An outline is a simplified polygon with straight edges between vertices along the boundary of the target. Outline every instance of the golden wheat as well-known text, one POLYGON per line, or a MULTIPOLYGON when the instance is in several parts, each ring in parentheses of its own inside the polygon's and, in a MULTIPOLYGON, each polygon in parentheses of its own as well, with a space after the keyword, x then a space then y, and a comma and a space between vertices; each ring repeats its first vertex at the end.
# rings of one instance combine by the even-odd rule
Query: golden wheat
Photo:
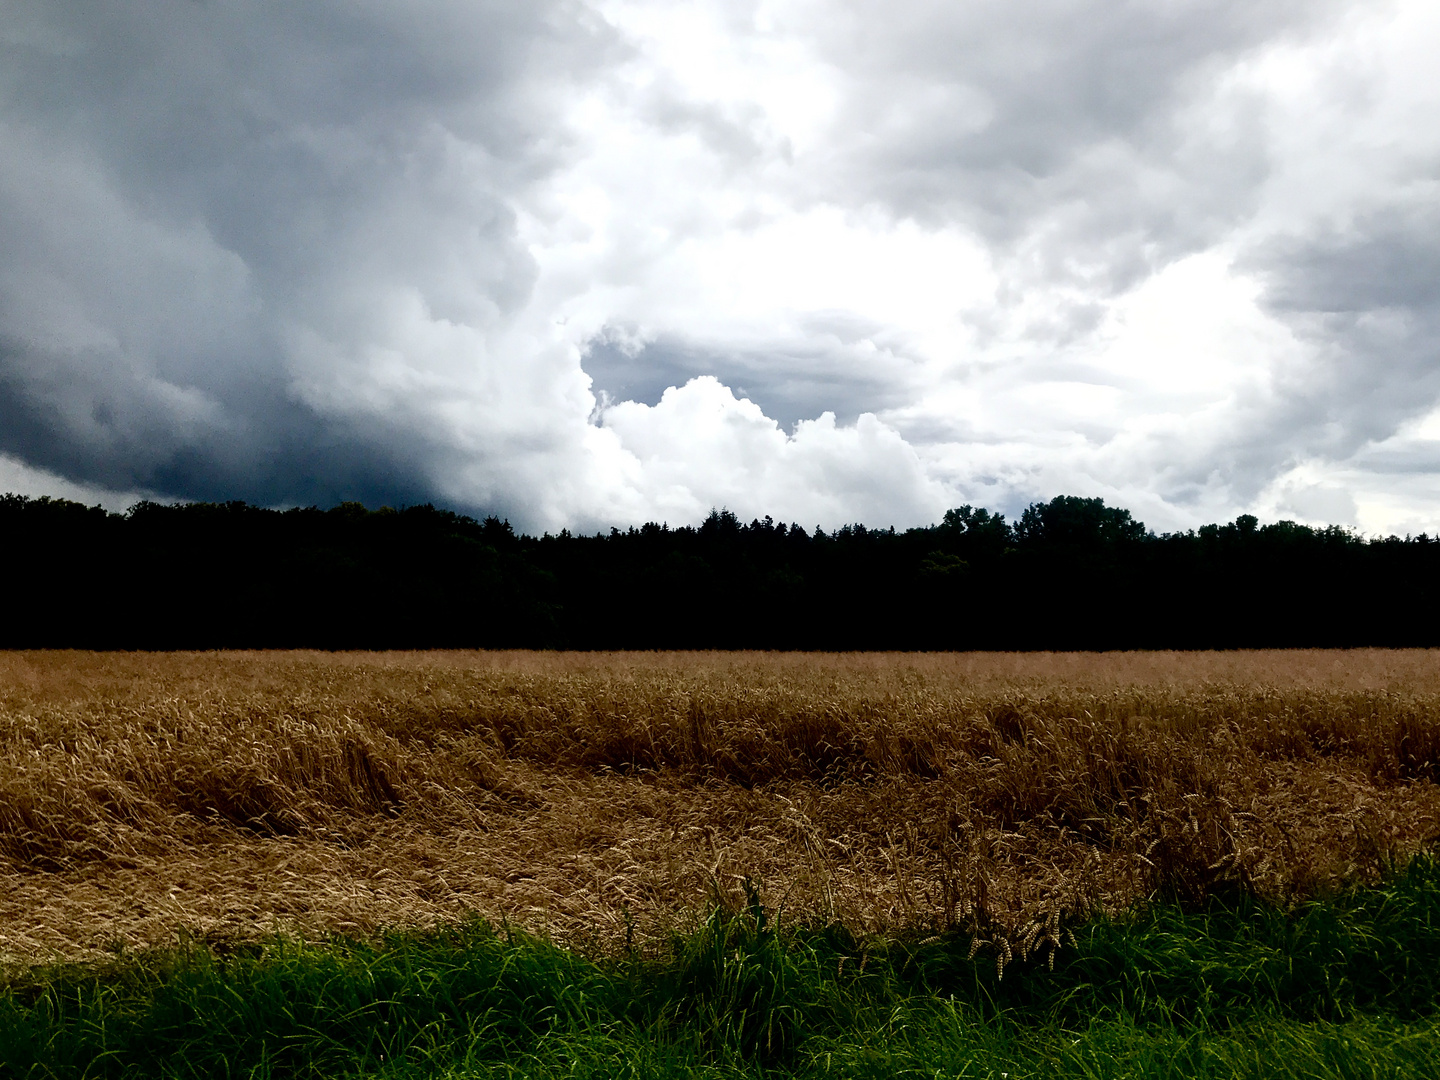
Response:
POLYGON ((632 925, 657 930, 711 902, 733 903, 747 877, 783 918, 839 918, 860 929, 961 923, 1003 962, 1060 947, 1065 919, 1159 893, 1190 902, 1236 887, 1280 898, 1309 894, 1351 877, 1368 877, 1440 834, 1440 654, 1428 650, 1201 654, 825 655, 784 654, 290 653, 154 654, 13 653, 0 655, 0 955, 18 961, 162 941, 178 929, 224 939, 281 928, 307 935, 442 921, 474 910, 576 939, 615 940, 632 925))

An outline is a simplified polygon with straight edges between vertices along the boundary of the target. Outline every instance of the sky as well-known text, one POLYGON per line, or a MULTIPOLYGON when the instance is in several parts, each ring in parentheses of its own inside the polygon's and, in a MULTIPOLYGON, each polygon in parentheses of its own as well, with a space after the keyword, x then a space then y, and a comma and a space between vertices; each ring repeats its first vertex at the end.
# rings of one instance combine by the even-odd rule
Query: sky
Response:
POLYGON ((1440 4, 1330 0, 782 0, 622 0, 0 1, 0 489, 124 507, 140 498, 248 501, 268 506, 427 503, 506 518, 531 533, 698 521, 714 508, 814 525, 924 526, 963 503, 1012 513, 1060 494, 1100 497, 1164 532, 1250 513, 1382 534, 1440 530, 1440 4))

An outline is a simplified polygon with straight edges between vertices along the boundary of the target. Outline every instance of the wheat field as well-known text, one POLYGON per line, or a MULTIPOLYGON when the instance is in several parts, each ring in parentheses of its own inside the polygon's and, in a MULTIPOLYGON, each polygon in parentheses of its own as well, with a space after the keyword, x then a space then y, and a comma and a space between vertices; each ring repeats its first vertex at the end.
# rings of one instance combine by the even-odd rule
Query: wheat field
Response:
POLYGON ((311 938, 435 924, 477 913, 594 949, 655 938, 711 907, 757 897, 782 920, 840 920, 859 932, 962 925, 1003 964, 1013 955, 1061 947, 1068 921, 1161 895, 1195 905, 1224 890, 1246 889, 1283 902, 1377 875, 1440 837, 1440 651, 1074 654, 418 653, 0 654, 0 962, 79 958, 199 936, 219 945, 280 931, 311 938))

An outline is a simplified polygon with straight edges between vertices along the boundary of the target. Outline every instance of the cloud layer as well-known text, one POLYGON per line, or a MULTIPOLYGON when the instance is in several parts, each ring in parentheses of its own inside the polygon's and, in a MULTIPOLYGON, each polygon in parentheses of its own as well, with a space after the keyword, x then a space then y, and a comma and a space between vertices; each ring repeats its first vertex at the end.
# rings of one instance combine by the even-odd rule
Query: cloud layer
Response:
POLYGON ((714 505, 811 524, 918 524, 964 501, 1008 510, 1061 492, 1104 496, 1163 529, 1250 511, 1384 531, 1440 527, 1440 76, 1440 18, 1429 4, 1197 0, 1169 3, 701 2, 141 3, 11 4, 0 18, 0 469, 29 489, 293 503, 438 501, 538 529, 697 519, 714 505))

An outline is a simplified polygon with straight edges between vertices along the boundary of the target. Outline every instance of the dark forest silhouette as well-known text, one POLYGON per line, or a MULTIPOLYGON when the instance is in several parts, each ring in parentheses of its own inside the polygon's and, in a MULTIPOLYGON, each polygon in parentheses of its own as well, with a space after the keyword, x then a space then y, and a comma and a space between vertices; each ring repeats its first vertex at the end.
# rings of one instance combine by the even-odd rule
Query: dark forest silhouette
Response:
POLYGON ((1365 539, 1339 527, 1317 529, 1286 521, 1263 526, 1250 516, 1184 533, 1154 535, 1125 510, 1070 495, 1031 505, 1015 522, 969 506, 949 511, 938 525, 899 532, 855 525, 828 532, 714 512, 698 527, 645 526, 595 535, 523 536, 495 517, 480 521, 430 506, 369 510, 358 504, 277 511, 240 504, 135 505, 124 515, 61 500, 0 496, 0 555, 9 577, 0 645, 10 647, 155 648, 287 647, 356 648, 473 647, 864 649, 1077 649, 1439 645, 1440 537, 1365 539))

